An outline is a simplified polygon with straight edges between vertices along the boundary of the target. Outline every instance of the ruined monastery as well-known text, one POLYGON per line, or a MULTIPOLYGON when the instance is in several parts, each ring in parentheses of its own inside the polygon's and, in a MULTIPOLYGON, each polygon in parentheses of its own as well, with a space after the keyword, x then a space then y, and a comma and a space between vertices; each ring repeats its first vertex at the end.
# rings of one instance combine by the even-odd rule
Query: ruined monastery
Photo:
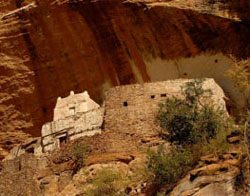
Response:
POLYGON ((71 91, 70 95, 63 99, 59 97, 57 100, 56 106, 54 110, 54 117, 53 121, 43 125, 42 129, 42 133, 41 144, 43 152, 47 152, 52 150, 58 148, 66 142, 72 140, 85 136, 90 136, 101 132, 101 127, 103 123, 103 114, 104 110, 96 103, 92 100, 87 92, 76 94, 72 91, 71 91))
MULTIPOLYGON (((92 100, 87 91, 76 95, 72 90, 68 97, 63 98, 59 97, 54 110, 54 121, 44 124, 41 131, 42 137, 31 141, 14 148, 7 159, 10 159, 26 152, 24 151, 33 153, 38 156, 51 151, 55 149, 59 149, 64 143, 85 136, 92 136, 106 130, 127 132, 140 134, 146 131, 149 133, 159 129, 155 122, 155 116, 158 109, 158 105, 163 102, 168 97, 174 96, 181 97, 182 95, 182 85, 191 80, 192 79, 179 79, 160 82, 149 83, 119 86, 109 89, 106 94, 102 107, 92 100)), ((226 111, 226 105, 224 99, 225 96, 223 91, 216 83, 213 79, 205 79, 203 85, 203 89, 210 89, 212 93, 204 100, 214 103, 226 111)))

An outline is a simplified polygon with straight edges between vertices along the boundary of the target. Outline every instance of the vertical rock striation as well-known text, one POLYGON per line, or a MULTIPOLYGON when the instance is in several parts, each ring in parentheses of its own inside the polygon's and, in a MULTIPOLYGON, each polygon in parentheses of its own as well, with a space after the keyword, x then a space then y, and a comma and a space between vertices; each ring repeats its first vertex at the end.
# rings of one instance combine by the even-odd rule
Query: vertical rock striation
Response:
POLYGON ((238 20, 220 15, 205 13, 196 9, 195 4, 188 10, 178 6, 168 5, 164 2, 155 4, 142 2, 129 1, 125 2, 114 0, 84 1, 64 1, 60 0, 54 1, 50 0, 33 2, 34 1, 12 1, 8 0, 0 3, 1 18, 0 23, 0 51, 1 57, 0 62, 0 137, 1 145, 14 144, 28 137, 24 132, 39 136, 42 124, 51 120, 57 97, 64 97, 68 95, 69 91, 73 90, 77 93, 87 90, 94 99, 100 103, 105 90, 112 86, 135 83, 141 83, 149 81, 157 81, 182 77, 213 77, 232 98, 238 98, 231 89, 231 82, 222 74, 230 67, 231 61, 225 54, 231 53, 240 57, 248 57, 250 52, 250 44, 249 39, 250 29, 245 15, 237 17, 242 19, 238 20))

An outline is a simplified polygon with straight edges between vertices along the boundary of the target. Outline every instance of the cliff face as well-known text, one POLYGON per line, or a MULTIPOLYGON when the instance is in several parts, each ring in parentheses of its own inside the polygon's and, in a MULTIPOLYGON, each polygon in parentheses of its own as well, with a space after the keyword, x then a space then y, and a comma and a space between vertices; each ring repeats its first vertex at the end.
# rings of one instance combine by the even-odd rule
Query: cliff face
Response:
POLYGON ((239 57, 247 57, 250 53, 250 44, 249 40, 250 28, 248 24, 247 12, 241 10, 249 7, 248 0, 236 5, 243 9, 239 10, 234 4, 226 4, 216 1, 211 4, 200 4, 201 1, 183 1, 179 0, 167 2, 133 1, 122 2, 118 0, 80 1, 57 1, 47 0, 34 2, 30 1, 13 1, 9 0, 0 3, 0 12, 2 16, 0 23, 0 128, 0 145, 6 148, 25 139, 29 133, 39 137, 42 123, 52 120, 53 109, 58 96, 66 97, 71 89, 78 93, 87 90, 96 101, 102 102, 104 90, 116 85, 171 79, 182 77, 213 77, 234 100, 239 99, 232 89, 231 81, 224 76, 224 72, 230 68, 232 61, 225 55, 231 53, 239 57), (218 6, 218 2, 221 9, 215 12, 208 12, 212 5, 218 6), (231 15, 229 10, 234 10, 231 15), (184 2, 192 2, 190 5, 184 2))

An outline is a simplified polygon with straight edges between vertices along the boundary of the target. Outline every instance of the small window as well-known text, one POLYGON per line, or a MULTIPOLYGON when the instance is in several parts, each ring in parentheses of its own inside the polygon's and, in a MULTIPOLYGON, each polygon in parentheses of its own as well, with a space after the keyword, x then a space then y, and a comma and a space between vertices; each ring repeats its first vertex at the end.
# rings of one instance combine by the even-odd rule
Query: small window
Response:
POLYGON ((32 147, 28 149, 26 149, 27 154, 28 153, 30 153, 34 154, 34 148, 32 147))
POLYGON ((7 145, 11 145, 14 144, 10 141, 6 141, 5 144, 7 145))
POLYGON ((59 138, 60 146, 61 147, 65 145, 67 141, 67 137, 65 136, 63 137, 61 137, 59 138))
POLYGON ((155 97, 155 95, 151 95, 151 99, 154 99, 155 97))
POLYGON ((70 107, 69 110, 70 115, 75 115, 75 107, 70 107))
POLYGON ((183 73, 184 77, 185 76, 189 75, 187 73, 183 73))
POLYGON ((218 59, 214 59, 216 60, 213 62, 218 63, 218 59))
POLYGON ((44 114, 47 113, 47 108, 46 107, 42 107, 42 110, 44 114))
POLYGON ((165 94, 161 94, 161 97, 167 97, 167 95, 165 94))
POLYGON ((123 102, 123 106, 126 107, 128 106, 128 103, 127 102, 123 102))

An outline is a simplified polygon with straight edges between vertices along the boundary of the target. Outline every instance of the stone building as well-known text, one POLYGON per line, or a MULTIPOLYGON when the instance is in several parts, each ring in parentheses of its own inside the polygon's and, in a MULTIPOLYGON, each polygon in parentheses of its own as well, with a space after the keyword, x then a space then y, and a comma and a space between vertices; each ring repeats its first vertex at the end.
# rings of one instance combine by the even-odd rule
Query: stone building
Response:
MULTIPOLYGON (((12 159, 26 152, 33 153, 38 156, 42 155, 44 152, 48 152, 54 149, 58 148, 66 142, 72 140, 85 136, 91 136, 97 133, 100 133, 103 125, 104 130, 117 131, 121 131, 130 134, 139 134, 145 138, 150 138, 150 140, 157 135, 159 130, 161 129, 155 122, 155 117, 158 110, 159 103, 164 102, 167 97, 176 96, 183 97, 181 87, 187 82, 192 81, 192 79, 180 79, 176 80, 171 80, 160 82, 119 86, 112 88, 107 91, 103 107, 94 102, 89 96, 87 92, 76 94, 72 91, 69 96, 65 98, 58 98, 54 112, 54 120, 42 126, 42 138, 35 138, 14 148, 6 159, 12 159)), ((223 91, 216 83, 213 79, 205 79, 203 85, 203 89, 210 89, 212 93, 204 97, 203 101, 207 102, 212 102, 226 111, 225 96, 223 91)))
POLYGON ((60 147, 64 143, 68 141, 73 140, 85 136, 91 136, 97 133, 100 133, 103 122, 103 118, 104 110, 96 103, 91 99, 86 91, 84 93, 76 94, 72 91, 68 97, 64 98, 58 98, 54 112, 54 120, 42 126, 42 132, 41 145, 44 153, 60 147))
MULTIPOLYGON (((129 85, 123 86, 119 86, 111 89, 107 91, 105 101, 105 129, 109 130, 118 131, 124 131, 129 133, 146 134, 154 134, 161 128, 155 124, 155 117, 157 112, 159 103, 164 102, 166 97, 175 96, 182 96, 181 92, 181 86, 187 82, 193 80, 189 79, 179 79, 177 80, 171 80, 167 81, 150 83, 129 85)), ((225 102, 223 99, 225 96, 223 91, 216 83, 213 79, 205 79, 203 85, 203 89, 211 89, 212 93, 206 100, 211 101, 222 107, 222 109, 226 110, 225 102)))

